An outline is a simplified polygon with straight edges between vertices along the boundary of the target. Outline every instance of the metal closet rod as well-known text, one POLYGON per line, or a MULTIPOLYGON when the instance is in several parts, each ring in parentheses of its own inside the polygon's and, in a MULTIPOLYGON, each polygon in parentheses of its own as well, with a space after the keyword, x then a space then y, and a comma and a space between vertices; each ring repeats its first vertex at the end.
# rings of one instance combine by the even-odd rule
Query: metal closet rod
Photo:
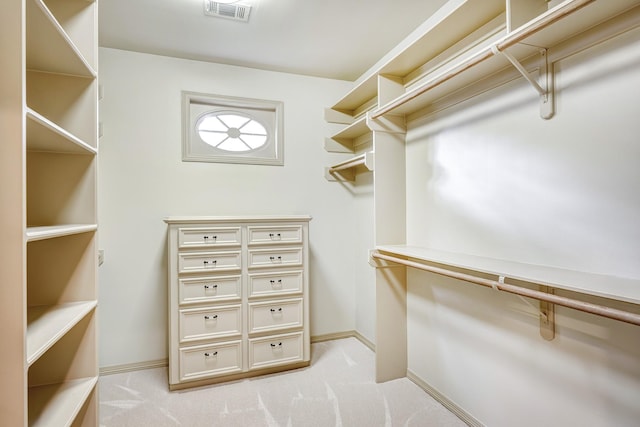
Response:
POLYGON ((506 49, 521 42, 528 37, 580 9, 595 0, 574 0, 549 13, 544 14, 512 32, 490 47, 482 50, 474 55, 448 69, 414 90, 409 92, 377 110, 371 113, 371 118, 376 119, 388 113, 428 91, 440 85, 506 49))
MULTIPOLYGON (((640 315, 633 313, 601 305, 590 303, 540 291, 528 289, 522 287, 504 283, 505 282, 481 278, 475 276, 425 264, 393 256, 382 254, 377 251, 373 251, 371 257, 392 262, 414 268, 461 280, 483 286, 510 293, 540 300, 585 312, 620 321, 631 324, 640 326, 640 315)), ((550 286, 543 283, 537 283, 541 285, 550 286)))

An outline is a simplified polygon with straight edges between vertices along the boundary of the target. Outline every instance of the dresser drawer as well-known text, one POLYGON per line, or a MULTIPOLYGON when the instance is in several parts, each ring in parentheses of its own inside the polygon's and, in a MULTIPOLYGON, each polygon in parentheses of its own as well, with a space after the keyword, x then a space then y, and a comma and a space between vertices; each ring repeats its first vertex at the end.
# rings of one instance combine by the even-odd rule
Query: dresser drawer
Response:
POLYGON ((241 305, 230 305, 228 306, 212 307, 192 309, 184 309, 179 311, 179 342, 181 343, 205 339, 212 339, 226 336, 239 335, 241 332, 241 305))
POLYGON ((240 251, 227 251, 223 252, 186 252, 178 254, 178 265, 179 273, 188 273, 220 271, 228 271, 239 270, 241 267, 241 255, 240 251))
POLYGON ((179 248, 200 247, 235 246, 240 246, 241 242, 241 232, 239 227, 189 227, 178 229, 178 242, 179 248))
POLYGON ((212 345, 205 345, 180 348, 179 352, 180 366, 179 370, 180 374, 180 381, 185 381, 221 375, 229 374, 242 371, 242 345, 241 341, 233 341, 231 342, 219 343, 212 345))
POLYGON ((248 241, 249 245, 265 244, 294 243, 302 243, 302 226, 298 225, 294 225, 290 226, 248 226, 248 241))
POLYGON ((302 298, 273 301, 249 303, 249 333, 257 333, 295 327, 302 327, 303 323, 303 302, 302 298))
POLYGON ((220 276, 189 278, 181 278, 179 281, 179 287, 178 292, 180 305, 188 304, 214 302, 226 300, 241 299, 241 276, 236 275, 234 276, 220 276))
POLYGON ((266 268, 286 266, 298 266, 302 265, 303 250, 300 246, 296 248, 283 248, 261 249, 250 249, 248 252, 249 264, 249 268, 266 268))
POLYGON ((303 288, 303 271, 285 271, 274 273, 254 273, 249 275, 249 283, 248 285, 249 297, 269 296, 301 293, 303 288))
POLYGON ((303 361, 303 332, 279 335, 261 338, 249 339, 249 369, 259 369, 277 365, 293 363, 299 361, 303 361))

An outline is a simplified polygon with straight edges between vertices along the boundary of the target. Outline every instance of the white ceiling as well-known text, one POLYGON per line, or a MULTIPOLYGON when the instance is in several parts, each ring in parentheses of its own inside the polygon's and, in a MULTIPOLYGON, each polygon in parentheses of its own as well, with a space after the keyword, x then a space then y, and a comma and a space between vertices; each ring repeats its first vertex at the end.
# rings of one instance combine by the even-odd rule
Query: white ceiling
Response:
POLYGON ((203 0, 100 0, 99 5, 99 46, 177 57, 244 66, 255 68, 354 81, 448 0, 240 0, 240 4, 252 4, 249 23, 205 16, 203 0))

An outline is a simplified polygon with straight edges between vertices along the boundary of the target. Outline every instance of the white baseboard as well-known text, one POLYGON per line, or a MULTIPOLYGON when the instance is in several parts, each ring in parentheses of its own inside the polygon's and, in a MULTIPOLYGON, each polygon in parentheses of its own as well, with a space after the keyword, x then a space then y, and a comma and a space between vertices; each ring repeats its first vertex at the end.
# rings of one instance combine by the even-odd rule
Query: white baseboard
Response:
POLYGON ((357 339, 370 349, 375 352, 375 344, 369 340, 357 331, 351 330, 352 331, 347 331, 328 334, 318 335, 311 337, 311 343, 315 343, 320 342, 353 337, 357 339))
POLYGON ((407 378, 412 381, 459 418, 469 426, 472 427, 486 427, 486 426, 452 401, 447 397, 431 386, 410 370, 407 370, 407 378))
POLYGON ((129 364, 118 365, 105 367, 101 367, 99 371, 100 376, 115 374, 155 368, 166 367, 168 366, 168 359, 159 359, 161 360, 148 361, 129 364))

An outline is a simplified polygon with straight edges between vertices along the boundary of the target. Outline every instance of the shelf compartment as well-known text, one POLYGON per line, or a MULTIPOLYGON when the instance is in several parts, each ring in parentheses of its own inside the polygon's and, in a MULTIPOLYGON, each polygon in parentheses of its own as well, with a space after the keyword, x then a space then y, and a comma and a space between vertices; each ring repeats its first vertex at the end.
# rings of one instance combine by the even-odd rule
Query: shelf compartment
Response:
POLYGON ((363 116, 331 137, 325 140, 325 150, 329 152, 348 152, 352 153, 357 151, 357 147, 370 143, 372 139, 372 134, 366 123, 366 116, 363 116))
POLYGON ((97 150, 61 127, 31 109, 27 109, 26 113, 27 117, 27 149, 30 151, 38 151, 94 155, 97 154, 97 150))
POLYGON ((374 152, 367 152, 339 163, 327 168, 325 172, 325 178, 330 181, 355 181, 355 177, 357 172, 357 169, 362 167, 371 172, 374 168, 374 152))
MULTIPOLYGON (((94 68, 68 34, 45 3, 41 0, 26 0, 26 25, 28 29, 27 34, 26 64, 28 69, 64 74, 95 78, 97 74, 94 68)), ((94 41, 82 42, 83 45, 92 44, 94 41)), ((95 4, 87 2, 86 4, 93 8, 95 4)), ((92 49, 85 49, 85 52, 92 52, 92 49)), ((91 59, 95 62, 95 58, 91 59)))
POLYGON ((98 377, 90 377, 54 384, 29 388, 29 401, 28 408, 29 426, 33 427, 56 426, 63 426, 72 425, 74 421, 78 416, 86 402, 90 399, 94 391, 98 381, 98 377))
POLYGON ((35 71, 27 71, 26 76, 27 85, 26 92, 26 103, 28 107, 28 111, 35 112, 50 122, 55 124, 58 128, 82 141, 87 145, 97 149, 98 131, 97 120, 97 79, 89 79, 66 75, 35 71))
POLYGON ((499 52, 508 49, 510 54, 520 61, 524 61, 534 53, 533 45, 542 48, 551 48, 589 28, 606 21, 637 6, 637 0, 613 0, 609 1, 579 0, 567 0, 519 27, 493 44, 453 62, 441 71, 408 90, 402 95, 387 103, 371 113, 371 117, 375 119, 386 114, 408 114, 422 110, 437 100, 444 97, 511 66, 509 62, 499 52))
POLYGON ((431 263, 498 276, 534 284, 541 284, 558 289, 635 304, 640 304, 640 279, 625 278, 607 275, 588 273, 559 268, 464 254, 455 253, 414 246, 392 245, 383 245, 375 248, 380 252, 391 255, 431 263))
POLYGON ((27 338, 26 342, 27 352, 27 364, 31 365, 73 327, 97 306, 97 301, 87 301, 85 302, 78 302, 68 303, 52 306, 40 306, 28 308, 27 315, 27 338))
POLYGON ((27 156, 27 225, 48 226, 67 224, 96 224, 96 210, 95 206, 97 157, 72 154, 28 151, 27 156))

